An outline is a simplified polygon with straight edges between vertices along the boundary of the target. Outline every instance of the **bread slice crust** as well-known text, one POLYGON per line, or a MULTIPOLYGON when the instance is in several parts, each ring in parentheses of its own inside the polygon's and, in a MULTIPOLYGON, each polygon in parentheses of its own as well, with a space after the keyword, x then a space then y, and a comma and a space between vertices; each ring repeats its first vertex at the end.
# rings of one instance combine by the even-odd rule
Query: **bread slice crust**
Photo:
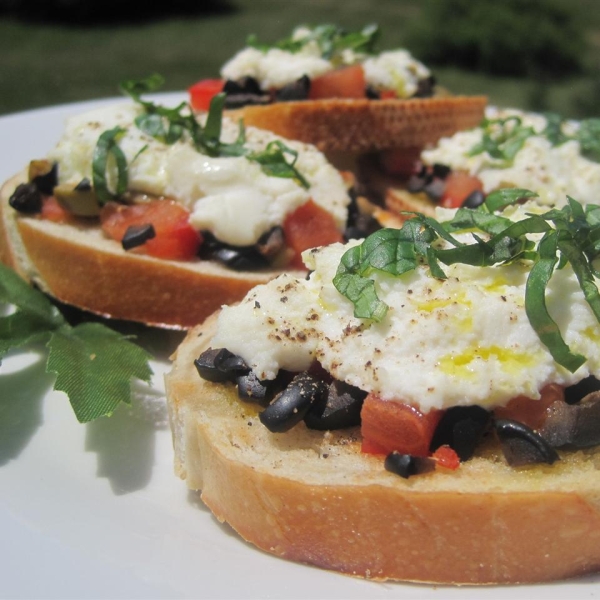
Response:
POLYGON ((323 152, 366 153, 398 148, 421 147, 461 130, 478 125, 483 117, 487 100, 486 96, 440 96, 429 98, 371 100, 367 99, 334 99, 279 102, 267 105, 255 105, 228 112, 230 117, 243 119, 246 125, 269 130, 281 136, 313 144, 323 152))
POLYGON ((56 223, 33 216, 21 215, 9 206, 8 199, 18 184, 27 181, 24 172, 14 176, 3 185, 0 191, 0 260, 47 293, 62 302, 106 317, 136 321, 155 326, 186 329, 201 321, 221 306, 241 299, 249 289, 276 276, 280 271, 274 269, 254 272, 236 272, 210 261, 197 260, 189 262, 166 260, 123 250, 120 244, 105 237, 97 223, 56 223))
POLYGON ((496 448, 491 447, 453 472, 441 470, 405 479, 385 471, 382 458, 360 453, 360 431, 320 432, 309 430, 302 423, 286 433, 272 434, 259 422, 257 406, 238 400, 234 385, 210 383, 199 378, 192 361, 208 347, 217 321, 214 315, 203 324, 191 330, 174 355, 172 370, 166 377, 168 400, 175 452, 175 471, 194 490, 201 490, 201 497, 219 521, 228 522, 242 537, 264 551, 292 560, 370 579, 459 584, 481 584, 543 582, 582 575, 600 570, 600 454, 595 450, 564 453, 556 465, 516 469, 508 466, 496 448))

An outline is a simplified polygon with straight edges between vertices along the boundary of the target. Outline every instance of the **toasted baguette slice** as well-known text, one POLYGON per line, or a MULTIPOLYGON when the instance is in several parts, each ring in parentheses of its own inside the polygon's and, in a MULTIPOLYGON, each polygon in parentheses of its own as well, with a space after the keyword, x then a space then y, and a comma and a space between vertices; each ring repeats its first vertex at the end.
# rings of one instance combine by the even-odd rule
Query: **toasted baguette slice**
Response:
POLYGON ((177 328, 188 328, 201 321, 221 306, 241 299, 249 289, 276 276, 280 271, 237 272, 221 266, 215 262, 198 260, 191 262, 164 260, 123 250, 120 244, 105 237, 97 224, 66 224, 20 215, 8 205, 8 199, 18 184, 26 181, 26 173, 21 173, 8 180, 0 191, 0 261, 11 267, 23 277, 59 301, 107 317, 141 322, 149 325, 177 328))
POLYGON ((260 422, 255 404, 240 401, 232 384, 209 383, 199 378, 192 361, 210 345, 216 322, 215 315, 191 331, 175 353, 173 367, 166 380, 175 455, 175 471, 192 490, 201 490, 201 497, 219 520, 228 522, 246 541, 281 557, 368 578, 459 584, 480 584, 548 581, 587 573, 600 569, 600 451, 593 450, 563 454, 561 460, 553 465, 517 469, 509 467, 493 446, 453 471, 438 470, 406 479, 385 471, 381 458, 360 453, 360 431, 320 432, 308 429, 301 423, 287 433, 271 434, 260 422))
POLYGON ((243 118, 245 124, 269 130, 284 137, 314 144, 323 152, 365 153, 405 147, 422 147, 459 130, 476 126, 482 120, 487 99, 483 96, 443 96, 439 97, 399 100, 335 99, 282 102, 261 106, 249 106, 230 112, 232 118, 243 118))

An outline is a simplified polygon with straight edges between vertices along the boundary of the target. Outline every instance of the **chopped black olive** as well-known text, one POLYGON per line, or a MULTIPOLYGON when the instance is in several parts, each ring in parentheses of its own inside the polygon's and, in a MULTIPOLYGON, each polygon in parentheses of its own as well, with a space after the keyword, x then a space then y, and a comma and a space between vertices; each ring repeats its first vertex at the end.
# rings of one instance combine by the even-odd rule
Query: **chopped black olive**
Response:
POLYGON ((368 99, 375 100, 380 99, 381 96, 379 92, 371 85, 367 85, 365 89, 365 94, 368 99))
POLYGON ((143 225, 132 225, 127 228, 121 242, 123 249, 128 250, 140 246, 157 235, 152 224, 145 224, 143 225))
POLYGON ((277 91, 274 98, 278 101, 289 101, 306 100, 309 95, 311 81, 309 77, 305 75, 295 81, 286 85, 277 91))
POLYGON ((510 466, 521 466, 542 463, 553 464, 559 457, 555 449, 540 435, 525 425, 516 421, 505 419, 495 421, 495 430, 501 443, 503 453, 507 461, 510 466))
POLYGON ((14 192, 9 199, 9 204, 11 207, 19 212, 26 214, 33 214, 41 212, 42 202, 42 195, 34 183, 24 183, 19 185, 18 185, 14 192))
POLYGON ((429 182, 424 185, 423 191, 433 200, 438 201, 441 199, 445 189, 445 183, 443 179, 436 177, 429 182))
POLYGON ((241 400, 261 402, 269 399, 273 385, 273 381, 261 381, 252 370, 247 373, 241 374, 235 379, 238 387, 238 395, 241 400))
POLYGON ((327 388, 324 382, 305 372, 296 375, 290 383, 260 415, 261 422, 272 432, 284 432, 290 429, 304 418, 311 405, 327 393, 327 388))
POLYGON ((435 76, 431 75, 429 77, 419 80, 417 86, 417 90, 413 97, 423 98, 424 97, 430 97, 434 94, 435 90, 436 82, 435 76))
POLYGON ((236 80, 226 80, 223 90, 226 94, 246 94, 261 95, 265 93, 261 88, 257 80, 249 75, 236 80))
POLYGON ((586 448, 600 445, 600 392, 596 391, 587 395, 575 404, 569 404, 565 402, 556 402, 549 407, 547 419, 538 433, 554 447, 571 446, 578 448, 586 448))
POLYGON ((481 190, 475 190, 469 194, 464 200, 461 205, 461 206, 465 208, 469 208, 473 209, 478 207, 484 203, 486 196, 481 190))
POLYGON ((446 179, 450 173, 451 170, 449 166, 439 163, 435 163, 432 168, 432 174, 434 178, 446 179))
POLYGON ((221 242, 215 238, 213 234, 208 231, 202 231, 203 241, 200 250, 200 258, 215 260, 234 270, 255 270, 268 267, 270 263, 267 257, 261 253, 258 245, 248 246, 235 246, 221 242))
POLYGON ((462 462, 472 457, 477 446, 491 421, 491 413, 480 406, 454 406, 445 411, 434 433, 430 447, 432 452, 443 445, 448 445, 456 452, 462 462))
POLYGON ((78 191, 90 191, 92 188, 91 182, 90 182, 89 178, 85 177, 73 188, 78 191))
POLYGON ((210 348, 204 352, 193 362, 200 376, 207 381, 218 382, 235 381, 239 375, 251 371, 242 358, 223 348, 214 349, 210 348))
POLYGON ((416 174, 409 177, 407 184, 407 190, 411 193, 417 193, 423 191, 427 181, 425 176, 420 174, 416 174))
POLYGON ((569 404, 574 404, 580 402, 584 397, 593 392, 600 391, 600 381, 591 375, 583 379, 576 384, 566 387, 564 391, 564 399, 569 404))
POLYGON ((40 192, 45 195, 51 195, 55 186, 58 184, 58 164, 54 163, 50 164, 49 161, 42 160, 40 161, 31 161, 29 169, 29 174, 30 182, 33 183, 40 192))
POLYGON ((354 386, 336 380, 329 385, 327 392, 311 405, 304 419, 308 428, 319 430, 330 430, 341 429, 360 425, 360 413, 364 399, 368 393, 354 386))
POLYGON ((384 462, 385 469, 404 478, 408 478, 413 475, 426 473, 435 469, 435 461, 426 457, 418 457, 393 451, 386 458, 384 462))
POLYGON ((258 252, 267 259, 272 259, 284 248, 285 242, 285 238, 283 228, 279 226, 276 226, 261 236, 257 242, 256 247, 258 252))
POLYGON ((378 221, 370 214, 365 214, 360 211, 357 201, 356 194, 351 191, 350 195, 351 201, 348 207, 348 215, 345 229, 343 234, 346 241, 353 239, 360 239, 366 237, 381 227, 378 221))
POLYGON ((228 94, 225 98, 225 108, 230 109, 235 109, 250 105, 262 105, 269 104, 271 100, 269 95, 241 94, 228 94))

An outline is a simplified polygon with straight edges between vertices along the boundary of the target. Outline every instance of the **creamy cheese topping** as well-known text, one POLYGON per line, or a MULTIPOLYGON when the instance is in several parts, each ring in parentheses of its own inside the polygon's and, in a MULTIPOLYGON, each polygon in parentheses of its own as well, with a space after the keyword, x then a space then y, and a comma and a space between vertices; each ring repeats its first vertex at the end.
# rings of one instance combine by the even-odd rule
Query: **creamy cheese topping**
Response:
MULTIPOLYGON (((356 241, 346 245, 338 244, 305 252, 304 259, 312 273, 308 281, 285 275, 254 289, 238 306, 222 308, 213 347, 224 347, 243 357, 260 378, 273 379, 280 369, 305 370, 315 358, 335 377, 387 399, 397 399, 419 406, 424 410, 476 404, 489 408, 504 405, 512 398, 521 395, 539 399, 539 390, 549 383, 571 385, 590 374, 600 375, 600 327, 584 298, 570 265, 555 273, 548 288, 547 305, 571 349, 589 358, 576 373, 571 373, 556 363, 531 326, 524 309, 525 282, 531 265, 525 263, 483 268, 459 264, 444 268, 449 278, 443 281, 432 278, 425 266, 396 278, 379 273, 373 274, 379 296, 390 308, 382 322, 369 324, 353 316, 354 306, 334 288, 332 282, 342 255, 356 241)), ((506 209, 505 214, 515 220, 522 220, 527 212, 544 212, 538 204, 528 203, 522 207, 506 209)), ((472 243, 473 239, 469 233, 457 237, 472 243)))
MULTIPOLYGON (((337 68, 362 63, 364 70, 366 83, 377 89, 386 89, 393 90, 402 98, 413 96, 417 89, 419 80, 429 77, 431 72, 421 63, 413 58, 407 50, 397 50, 385 52, 375 56, 370 56, 347 49, 337 56, 335 62, 323 58, 319 45, 312 41, 300 47, 299 52, 292 52, 276 48, 271 48, 265 51, 251 47, 245 48, 239 52, 222 67, 221 74, 224 79, 237 80, 245 76, 250 76, 256 79, 262 89, 267 90, 272 88, 279 89, 305 75, 312 79, 337 68)), ((307 36, 310 32, 302 27, 294 32, 293 39, 300 39, 307 36)))
MULTIPOLYGON (((307 190, 292 179, 270 176, 262 171, 259 164, 244 157, 210 157, 196 151, 188 137, 170 145, 159 142, 136 127, 133 120, 144 110, 138 105, 131 103, 96 110, 70 119, 62 138, 49 155, 50 160, 59 162, 59 182, 76 185, 85 177, 92 179, 92 159, 99 135, 119 125, 127 131, 117 142, 128 160, 128 188, 133 191, 159 196, 172 197, 192 211, 190 221, 198 230, 210 230, 221 241, 236 245, 253 245, 264 232, 282 223, 286 215, 311 198, 333 215, 339 228, 343 228, 346 221, 349 197, 341 175, 314 146, 283 139, 286 146, 298 152, 296 167, 311 185, 307 190)), ((271 141, 282 139, 269 132, 249 127, 246 130, 247 148, 261 152, 271 141)), ((225 142, 234 142, 238 135, 238 124, 224 118, 221 139, 225 142)), ((109 185, 114 185, 116 170, 109 172, 109 185)))
MULTIPOLYGON (((482 140, 483 130, 478 127, 440 140, 434 148, 424 151, 421 157, 424 163, 429 165, 439 163, 450 166, 454 170, 464 170, 482 180, 484 191, 488 193, 501 187, 515 187, 533 190, 540 195, 539 202, 543 204, 561 206, 565 204, 568 194, 584 204, 598 202, 600 198, 600 164, 587 159, 580 154, 580 144, 576 141, 570 141, 554 147, 544 135, 534 135, 528 138, 510 166, 504 166, 501 160, 492 157, 486 152, 469 157, 470 151, 482 140)), ((504 118, 510 115, 515 115, 521 118, 524 126, 531 126, 539 134, 545 129, 547 122, 544 116, 515 110, 499 110, 490 107, 485 112, 488 119, 504 118)), ((569 122, 566 129, 572 132, 577 126, 577 122, 569 122)))

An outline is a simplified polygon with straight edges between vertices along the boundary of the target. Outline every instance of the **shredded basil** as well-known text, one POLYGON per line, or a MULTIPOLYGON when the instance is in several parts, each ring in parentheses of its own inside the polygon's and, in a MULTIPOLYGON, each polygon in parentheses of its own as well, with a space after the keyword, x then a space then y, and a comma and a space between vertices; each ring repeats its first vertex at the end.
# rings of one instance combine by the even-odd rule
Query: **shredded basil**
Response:
POLYGON ((117 142, 125 134, 125 129, 118 127, 104 132, 100 135, 94 150, 92 161, 92 169, 93 185, 98 201, 102 204, 123 194, 127 190, 128 172, 126 157, 117 142), (108 175, 110 168, 109 159, 112 156, 115 162, 116 174, 116 186, 114 190, 111 190, 108 183, 108 175))
POLYGON ((260 164, 262 171, 271 176, 295 179, 298 184, 307 189, 310 187, 308 182, 295 167, 297 152, 287 146, 281 141, 272 142, 261 152, 252 151, 245 146, 246 138, 243 122, 239 121, 239 130, 237 138, 233 143, 226 143, 221 141, 222 120, 226 97, 224 93, 218 94, 212 99, 204 126, 197 121, 188 103, 182 103, 174 108, 164 107, 142 99, 142 94, 155 91, 162 85, 163 79, 158 75, 154 75, 144 80, 122 82, 121 90, 144 107, 144 113, 136 118, 136 126, 147 134, 163 143, 172 144, 180 140, 186 132, 197 151, 212 157, 243 156, 260 164))
POLYGON ((526 190, 507 190, 496 196, 477 210, 458 210, 452 220, 441 223, 417 213, 399 229, 382 229, 370 235, 359 245, 353 247, 343 255, 333 283, 337 290, 354 304, 356 317, 379 322, 385 317, 388 307, 378 296, 372 273, 377 272, 396 277, 415 269, 421 264, 427 264, 433 277, 443 280, 446 276, 441 266, 459 263, 477 266, 507 265, 516 261, 528 261, 532 264, 525 291, 525 309, 530 323, 557 363, 574 372, 586 359, 570 350, 556 324, 548 313, 545 300, 547 287, 555 270, 571 265, 586 299, 596 318, 600 323, 600 295, 595 278, 600 275, 592 263, 600 254, 600 206, 590 205, 585 208, 573 198, 568 197, 568 205, 560 209, 551 209, 541 215, 531 214, 516 223, 489 210, 493 206, 504 206, 510 197, 513 201, 537 195, 526 190), (473 231, 474 243, 464 244, 455 239, 451 234, 458 231, 473 231), (529 234, 543 234, 540 241, 529 240, 529 234), (447 241, 450 246, 442 247, 441 240, 447 241), (486 240, 475 231, 488 235, 486 240))
POLYGON ((351 50, 357 53, 371 54, 375 53, 375 47, 380 35, 380 27, 376 24, 369 24, 359 31, 350 32, 340 26, 329 24, 323 24, 308 29, 308 33, 301 37, 290 36, 272 44, 260 43, 256 35, 248 36, 247 45, 265 52, 272 48, 276 48, 293 53, 300 52, 308 43, 317 43, 322 57, 335 63, 340 62, 342 53, 346 50, 351 50))
POLYGON ((570 135, 565 132, 564 127, 566 122, 559 114, 547 112, 544 116, 546 120, 546 125, 544 130, 538 133, 532 126, 524 126, 522 117, 515 115, 494 119, 484 118, 480 125, 483 131, 481 141, 471 148, 467 156, 473 156, 486 152, 494 159, 500 161, 501 166, 507 167, 512 164, 516 155, 522 148, 529 137, 538 135, 544 137, 554 146, 558 146, 570 140, 579 142, 581 155, 594 162, 600 162, 600 119, 586 119, 579 122, 574 134, 570 135))

